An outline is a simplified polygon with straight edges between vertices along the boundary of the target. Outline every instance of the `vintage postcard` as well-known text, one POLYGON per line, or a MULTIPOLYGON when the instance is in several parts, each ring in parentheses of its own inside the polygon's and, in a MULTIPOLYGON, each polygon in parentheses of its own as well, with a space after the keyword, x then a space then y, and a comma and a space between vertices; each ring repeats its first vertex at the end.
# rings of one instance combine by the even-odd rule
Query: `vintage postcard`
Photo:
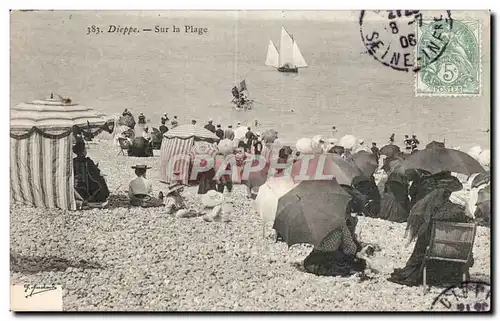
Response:
POLYGON ((216 11, 99 11, 11 10, 10 15, 10 273, 11 311, 392 311, 491 312, 490 154, 491 144, 491 14, 488 10, 216 11))

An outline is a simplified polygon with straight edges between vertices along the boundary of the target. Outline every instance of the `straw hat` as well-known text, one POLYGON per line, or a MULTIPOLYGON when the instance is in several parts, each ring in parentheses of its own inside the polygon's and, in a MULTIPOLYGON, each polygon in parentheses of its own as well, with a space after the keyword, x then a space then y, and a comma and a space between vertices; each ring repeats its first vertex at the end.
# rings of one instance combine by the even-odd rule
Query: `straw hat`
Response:
POLYGON ((223 194, 218 192, 214 190, 209 190, 205 195, 204 193, 201 199, 202 204, 206 207, 214 207, 222 204, 224 200, 224 198, 223 194))
POLYGON ((168 191, 167 189, 166 195, 170 195, 171 193, 180 189, 184 188, 184 185, 183 185, 179 183, 173 183, 168 186, 168 191))
POLYGON ((142 165, 142 164, 140 165, 135 165, 130 168, 135 169, 150 169, 152 168, 146 165, 142 165))

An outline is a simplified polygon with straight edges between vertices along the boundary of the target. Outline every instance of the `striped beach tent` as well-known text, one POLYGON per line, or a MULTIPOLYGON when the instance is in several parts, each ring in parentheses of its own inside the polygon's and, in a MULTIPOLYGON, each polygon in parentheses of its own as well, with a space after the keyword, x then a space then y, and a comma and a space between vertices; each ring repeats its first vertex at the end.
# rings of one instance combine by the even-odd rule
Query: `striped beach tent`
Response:
POLYGON ((160 181, 169 184, 173 182, 179 182, 183 184, 188 184, 190 167, 190 153, 195 142, 203 141, 205 142, 212 143, 217 141, 220 139, 214 134, 201 126, 187 124, 185 125, 181 125, 165 133, 161 145, 160 159, 161 165, 160 181))
POLYGON ((54 99, 52 94, 50 99, 33 101, 21 104, 11 109, 10 148, 11 148, 10 159, 11 202, 20 203, 40 207, 76 210, 74 190, 73 161, 72 149, 74 132, 78 131, 95 135, 104 130, 111 131, 112 120, 90 108, 78 105, 65 98, 54 99))
POLYGON ((169 184, 175 182, 180 182, 183 184, 188 184, 189 176, 190 158, 189 154, 194 142, 194 138, 193 137, 185 139, 177 138, 168 138, 164 137, 161 145, 160 154, 161 167, 160 180, 161 182, 169 184))

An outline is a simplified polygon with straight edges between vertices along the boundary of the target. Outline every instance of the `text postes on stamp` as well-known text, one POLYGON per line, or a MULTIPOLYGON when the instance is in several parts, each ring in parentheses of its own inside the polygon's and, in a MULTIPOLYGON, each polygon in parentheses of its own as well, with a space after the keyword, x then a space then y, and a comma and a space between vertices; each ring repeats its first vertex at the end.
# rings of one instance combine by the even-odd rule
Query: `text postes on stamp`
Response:
POLYGON ((467 281, 457 285, 449 287, 439 294, 433 301, 431 306, 431 310, 442 310, 462 312, 486 312, 491 311, 491 291, 490 284, 483 282, 467 281))
POLYGON ((417 28, 417 43, 416 60, 419 71, 416 77, 415 91, 417 95, 443 96, 471 96, 480 94, 481 82, 480 21, 460 21, 454 20, 452 29, 446 30, 446 26, 436 21, 424 21, 417 28), (437 60, 435 58, 437 52, 441 52, 437 60), (446 50, 441 50, 444 46, 446 50))
POLYGON ((424 20, 430 20, 435 22, 436 28, 449 31, 453 28, 453 22, 450 11, 443 11, 437 14, 427 17, 419 10, 374 10, 372 11, 361 11, 360 18, 360 27, 361 37, 368 53, 376 60, 386 66, 399 71, 418 71, 425 62, 429 64, 437 60, 446 48, 446 43, 442 43, 440 47, 434 48, 430 51, 429 58, 421 63, 415 54, 418 39, 416 33, 417 27, 421 26, 424 20))

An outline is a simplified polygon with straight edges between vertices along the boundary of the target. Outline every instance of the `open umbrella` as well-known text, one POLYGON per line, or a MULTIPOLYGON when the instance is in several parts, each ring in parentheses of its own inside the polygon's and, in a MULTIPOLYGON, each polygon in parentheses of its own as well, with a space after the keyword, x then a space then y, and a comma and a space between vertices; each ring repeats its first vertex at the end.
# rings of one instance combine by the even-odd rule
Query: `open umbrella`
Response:
POLYGON ((89 107, 83 106, 73 102, 68 98, 64 98, 60 97, 60 99, 53 98, 22 103, 14 107, 10 111, 10 128, 14 131, 22 131, 35 127, 43 131, 48 129, 53 130, 71 130, 74 126, 86 131, 91 132, 97 129, 109 128, 108 124, 114 123, 114 119, 103 114, 89 107))
POLYGON ((403 174, 405 170, 403 166, 404 160, 405 159, 401 156, 392 156, 384 159, 382 168, 387 174, 391 174, 393 172, 397 172, 403 174))
POLYGON ((407 157, 403 163, 404 169, 422 169, 433 173, 437 173, 443 171, 448 171, 470 175, 474 173, 484 172, 485 171, 481 164, 468 154, 457 150, 438 147, 431 147, 420 151, 407 157))
POLYGON ((380 155, 384 155, 388 157, 391 157, 396 155, 401 152, 399 146, 391 144, 383 146, 380 150, 380 155))
POLYGON ((234 130, 234 138, 239 140, 244 139, 247 132, 248 132, 248 128, 244 126, 240 126, 234 130))
POLYGON ((257 212, 265 223, 269 222, 273 222, 275 220, 278 203, 279 198, 287 193, 297 185, 291 179, 284 177, 270 177, 263 185, 259 187, 259 191, 255 200, 255 207, 257 212))
POLYGON ((324 136, 320 135, 314 135, 316 136, 312 137, 312 145, 315 150, 318 150, 318 152, 322 152, 324 151, 324 147, 326 144, 326 142, 324 136))
POLYGON ((303 153, 310 154, 314 152, 312 139, 308 138, 302 138, 298 140, 296 144, 296 150, 301 153, 303 153))
POLYGON ((118 125, 123 125, 129 127, 129 128, 134 129, 136 122, 133 116, 131 115, 123 115, 125 116, 120 116, 118 120, 118 125))
POLYGON ((441 142, 433 141, 429 143, 428 143, 425 148, 431 148, 436 147, 441 148, 445 148, 445 146, 444 142, 441 142))
POLYGON ((234 147, 233 141, 232 141, 228 139, 222 139, 218 144, 218 148, 219 152, 225 155, 231 154, 235 148, 234 147))
POLYGON ((262 141, 266 143, 273 143, 278 137, 278 132, 272 129, 271 129, 262 133, 262 141))
POLYGON ((351 149, 355 147, 357 143, 357 140, 355 136, 351 135, 345 135, 338 141, 337 145, 344 147, 346 149, 351 149))
POLYGON ((293 164, 291 171, 291 177, 295 182, 299 182, 303 180, 329 180, 327 175, 333 175, 333 176, 339 184, 351 185, 353 179, 358 176, 364 176, 363 172, 353 163, 343 159, 339 156, 334 154, 322 154, 316 155, 313 158, 299 157, 299 160, 293 164), (302 171, 306 171, 303 176, 302 171))
POLYGON ((183 139, 194 138, 195 141, 201 140, 210 142, 214 142, 219 141, 219 137, 210 131, 202 127, 196 125, 187 124, 181 125, 174 128, 165 133, 163 137, 172 138, 179 138, 183 139))
POLYGON ((358 151, 352 155, 354 162, 357 166, 363 172, 366 177, 369 177, 374 174, 378 167, 378 161, 376 155, 370 152, 364 151, 358 151))
POLYGON ((318 246, 328 233, 345 223, 347 205, 352 197, 334 180, 329 181, 306 181, 302 182, 296 186, 287 193, 279 198, 277 212, 273 227, 281 238, 290 246, 294 244, 306 243, 318 246))

